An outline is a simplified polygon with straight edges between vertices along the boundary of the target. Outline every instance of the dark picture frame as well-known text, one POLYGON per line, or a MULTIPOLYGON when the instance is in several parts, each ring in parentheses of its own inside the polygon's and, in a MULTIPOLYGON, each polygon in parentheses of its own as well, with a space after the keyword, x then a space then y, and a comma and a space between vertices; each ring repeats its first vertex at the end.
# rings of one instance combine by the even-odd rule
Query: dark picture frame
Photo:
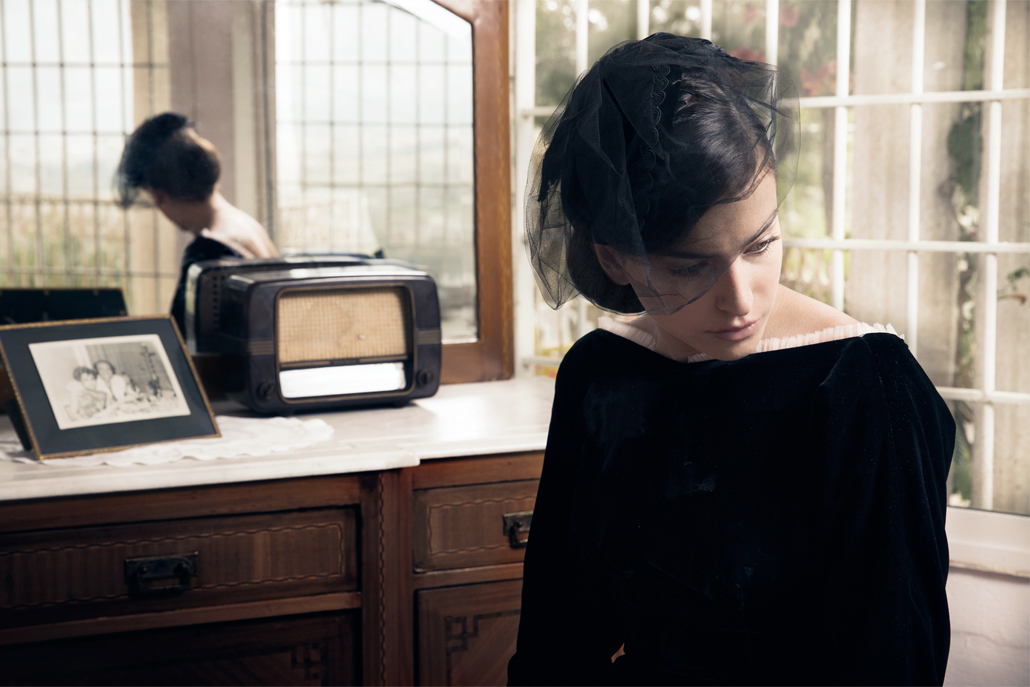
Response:
POLYGON ((44 459, 120 450, 142 445, 195 438, 212 438, 220 435, 212 410, 181 336, 170 315, 146 317, 124 317, 0 326, 0 356, 9 376, 25 433, 37 458, 44 459))

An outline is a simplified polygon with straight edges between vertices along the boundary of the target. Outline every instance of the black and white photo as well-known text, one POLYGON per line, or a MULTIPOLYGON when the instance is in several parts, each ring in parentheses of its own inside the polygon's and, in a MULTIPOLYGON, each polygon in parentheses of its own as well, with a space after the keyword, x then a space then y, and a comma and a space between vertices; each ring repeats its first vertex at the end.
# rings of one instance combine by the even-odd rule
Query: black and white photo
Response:
POLYGON ((168 357, 157 336, 145 335, 72 340, 30 344, 29 348, 41 378, 58 425, 61 429, 186 415, 190 412, 174 374, 170 373, 168 357))

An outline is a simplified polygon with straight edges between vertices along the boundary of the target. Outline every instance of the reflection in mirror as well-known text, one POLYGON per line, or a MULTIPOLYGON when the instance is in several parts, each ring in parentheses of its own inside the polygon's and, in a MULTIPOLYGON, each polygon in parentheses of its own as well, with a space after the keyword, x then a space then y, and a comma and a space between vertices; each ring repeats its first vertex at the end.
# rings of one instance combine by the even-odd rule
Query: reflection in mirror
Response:
POLYGON ((281 0, 275 4, 276 145, 279 222, 274 236, 283 253, 338 252, 376 253, 417 263, 435 278, 440 294, 444 343, 474 341, 477 337, 474 191, 472 26, 429 0, 281 0))

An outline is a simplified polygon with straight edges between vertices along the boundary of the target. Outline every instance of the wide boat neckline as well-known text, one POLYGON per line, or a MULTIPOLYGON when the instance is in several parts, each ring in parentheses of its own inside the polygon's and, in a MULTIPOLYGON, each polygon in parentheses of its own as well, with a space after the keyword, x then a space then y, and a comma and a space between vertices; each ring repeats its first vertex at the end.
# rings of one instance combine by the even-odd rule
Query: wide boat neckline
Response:
MULTIPOLYGON (((885 333, 894 335, 904 339, 890 324, 884 325, 877 323, 872 325, 862 322, 853 324, 830 327, 806 334, 789 337, 762 339, 753 354, 795 348, 862 336, 875 333, 885 333)), ((628 340, 654 352, 657 341, 654 336, 642 330, 607 316, 598 317, 599 328, 628 340)), ((688 357, 684 362, 695 363, 714 359, 703 352, 688 357)))

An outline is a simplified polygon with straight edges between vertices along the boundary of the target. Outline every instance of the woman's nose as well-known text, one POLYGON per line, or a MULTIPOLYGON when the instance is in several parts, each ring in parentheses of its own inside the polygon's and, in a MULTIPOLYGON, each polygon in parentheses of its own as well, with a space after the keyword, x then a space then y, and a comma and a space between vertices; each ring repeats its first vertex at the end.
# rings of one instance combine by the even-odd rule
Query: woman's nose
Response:
POLYGON ((745 261, 737 259, 730 266, 720 279, 716 286, 717 293, 716 300, 717 307, 733 315, 742 317, 751 311, 754 299, 748 272, 748 266, 745 261))

